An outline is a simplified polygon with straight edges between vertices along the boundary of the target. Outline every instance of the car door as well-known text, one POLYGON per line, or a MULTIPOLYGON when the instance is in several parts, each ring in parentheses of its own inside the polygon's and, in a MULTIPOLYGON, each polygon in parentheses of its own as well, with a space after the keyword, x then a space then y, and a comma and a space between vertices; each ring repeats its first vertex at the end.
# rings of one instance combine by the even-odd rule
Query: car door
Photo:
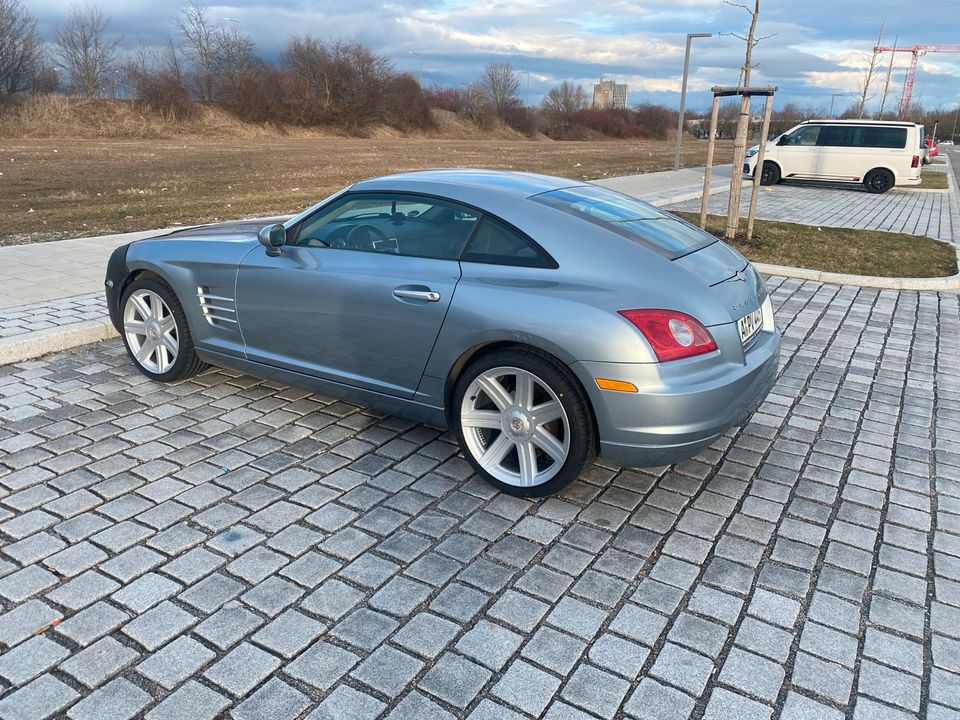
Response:
POLYGON ((809 125, 801 127, 783 138, 777 148, 777 160, 780 164, 782 177, 810 178, 815 176, 819 150, 817 142, 821 127, 816 125, 809 125))
POLYGON ((357 192, 343 195, 290 229, 286 243, 276 257, 259 248, 248 254, 239 267, 237 281, 237 313, 249 360, 399 397, 413 397, 460 278, 459 257, 479 217, 467 208, 439 199, 419 195, 357 192))

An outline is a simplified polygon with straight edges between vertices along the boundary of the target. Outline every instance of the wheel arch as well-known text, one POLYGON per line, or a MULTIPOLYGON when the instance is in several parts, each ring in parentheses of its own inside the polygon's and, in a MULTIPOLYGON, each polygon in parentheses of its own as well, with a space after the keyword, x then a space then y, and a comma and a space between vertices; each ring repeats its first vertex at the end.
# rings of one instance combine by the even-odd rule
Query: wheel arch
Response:
POLYGON ((596 414, 591 397, 578 376, 558 354, 532 344, 513 340, 492 340, 485 342, 479 343, 469 348, 460 355, 450 368, 445 381, 443 402, 445 415, 448 427, 453 427, 451 414, 453 410, 452 403, 455 387, 465 368, 473 361, 490 353, 501 350, 521 350, 544 356, 551 359, 567 369, 571 377, 582 393, 590 413, 590 422, 596 442, 599 443, 600 436, 596 414))

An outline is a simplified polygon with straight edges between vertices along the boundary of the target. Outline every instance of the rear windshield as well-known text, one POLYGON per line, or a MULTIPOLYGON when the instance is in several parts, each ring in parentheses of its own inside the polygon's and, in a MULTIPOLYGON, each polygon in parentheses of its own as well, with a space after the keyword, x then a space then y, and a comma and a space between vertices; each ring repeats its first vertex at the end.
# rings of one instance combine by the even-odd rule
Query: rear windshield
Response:
POLYGON ((644 245, 671 259, 675 259, 693 252, 713 243, 716 239, 698 228, 650 205, 627 195, 596 186, 579 186, 549 191, 535 196, 531 199, 588 221, 612 231, 631 241, 644 245))

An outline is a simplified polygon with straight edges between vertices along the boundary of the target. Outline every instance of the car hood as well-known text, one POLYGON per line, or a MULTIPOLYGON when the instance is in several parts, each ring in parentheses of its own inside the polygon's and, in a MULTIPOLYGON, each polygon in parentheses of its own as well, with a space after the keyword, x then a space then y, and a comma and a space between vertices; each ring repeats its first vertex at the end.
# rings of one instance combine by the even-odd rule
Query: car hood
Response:
POLYGON ((286 217, 277 217, 273 218, 260 218, 223 222, 178 229, 152 239, 159 239, 163 238, 180 239, 194 237, 208 239, 212 237, 221 236, 234 238, 239 235, 248 236, 256 236, 263 227, 284 222, 289 218, 286 217))

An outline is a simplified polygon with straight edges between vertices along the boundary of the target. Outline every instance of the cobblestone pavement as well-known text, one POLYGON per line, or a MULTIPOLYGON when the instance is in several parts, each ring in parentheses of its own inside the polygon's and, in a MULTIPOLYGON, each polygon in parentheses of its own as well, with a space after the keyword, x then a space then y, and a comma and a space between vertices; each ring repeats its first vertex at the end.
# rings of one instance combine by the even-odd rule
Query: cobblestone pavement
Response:
POLYGON ((8 338, 89 321, 107 320, 109 316, 103 291, 48 301, 43 303, 16 306, 0 309, 0 338, 8 338))
POLYGON ((534 502, 498 495, 472 475, 447 434, 272 383, 215 370, 176 386, 157 386, 135 372, 116 340, 0 369, 0 403, 9 413, 0 430, 0 718, 238 718, 616 718, 956 718, 960 710, 960 316, 957 294, 891 292, 771 279, 778 320, 784 331, 783 370, 772 394, 751 420, 693 460, 651 473, 595 465, 562 496, 534 502))
MULTIPOLYGON (((871 194, 859 186, 845 185, 826 186, 812 183, 787 182, 783 184, 761 188, 758 198, 756 217, 763 219, 833 227, 882 230, 928 237, 948 241, 960 236, 960 201, 953 189, 922 191, 907 189, 895 189, 881 195, 871 194)), ((729 193, 720 193, 711 197, 708 213, 726 215, 729 193)), ((700 199, 666 206, 671 211, 700 212, 700 199)), ((746 217, 751 190, 744 189, 740 216, 746 217)), ((943 172, 947 166, 935 166, 943 172)))

